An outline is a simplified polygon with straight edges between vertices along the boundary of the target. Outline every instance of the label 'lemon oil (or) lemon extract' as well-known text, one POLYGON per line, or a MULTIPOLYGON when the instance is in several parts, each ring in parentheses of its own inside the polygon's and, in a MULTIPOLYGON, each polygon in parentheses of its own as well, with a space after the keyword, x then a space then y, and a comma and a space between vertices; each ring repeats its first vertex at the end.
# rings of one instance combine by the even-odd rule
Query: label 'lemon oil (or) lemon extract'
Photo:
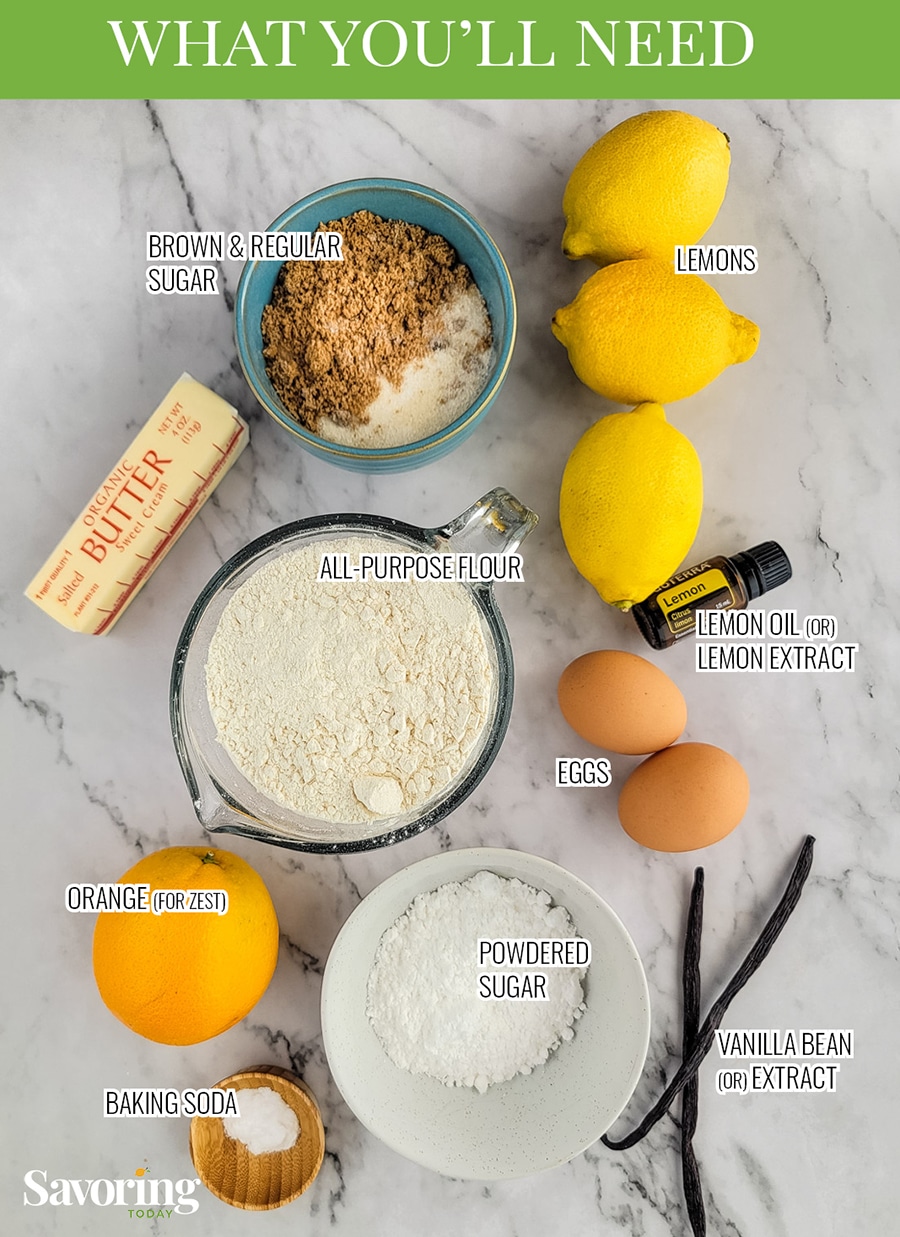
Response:
POLYGON ((767 541, 731 557, 714 556, 674 575, 645 599, 630 609, 642 635, 654 649, 665 649, 696 630, 698 610, 745 609, 748 603, 791 579, 792 569, 787 555, 777 542, 767 541))

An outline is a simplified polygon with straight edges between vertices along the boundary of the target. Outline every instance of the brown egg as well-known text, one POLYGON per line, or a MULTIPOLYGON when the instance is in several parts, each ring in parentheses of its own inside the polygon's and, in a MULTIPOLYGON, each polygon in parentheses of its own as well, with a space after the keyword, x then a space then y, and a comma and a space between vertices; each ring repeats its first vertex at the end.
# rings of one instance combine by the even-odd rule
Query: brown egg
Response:
POLYGON ((736 759, 718 747, 702 743, 688 742, 670 747, 651 756, 634 770, 622 787, 618 803, 619 818, 623 828, 638 843, 658 851, 675 852, 695 850, 711 845, 729 834, 742 819, 749 802, 749 781, 743 768, 736 759))
POLYGON ((638 655, 618 650, 600 650, 582 655, 567 666, 560 679, 558 687, 559 704, 566 721, 584 740, 613 752, 634 755, 656 752, 674 742, 683 732, 687 718, 686 705, 681 691, 662 670, 638 655))

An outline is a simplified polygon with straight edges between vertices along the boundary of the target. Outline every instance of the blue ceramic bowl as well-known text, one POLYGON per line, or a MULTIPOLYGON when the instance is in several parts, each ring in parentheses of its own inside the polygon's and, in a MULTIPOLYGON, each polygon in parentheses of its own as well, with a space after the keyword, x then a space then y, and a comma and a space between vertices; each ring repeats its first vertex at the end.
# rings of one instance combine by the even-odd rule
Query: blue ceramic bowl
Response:
POLYGON ((486 384, 474 404, 442 430, 416 442, 393 447, 373 448, 354 447, 330 442, 300 426, 286 411, 268 378, 262 353, 261 314, 269 302, 281 264, 276 261, 247 261, 238 286, 235 310, 235 334, 239 358, 246 378, 260 404, 312 454, 349 469, 369 473, 387 473, 414 468, 444 456, 470 435, 495 399, 508 371, 516 332, 516 306, 510 274, 493 240, 470 214, 452 200, 435 191, 410 182, 388 179, 360 179, 337 184, 320 190, 287 209, 270 226, 269 231, 314 231, 320 223, 338 219, 365 209, 383 218, 403 220, 445 237, 469 269, 486 303, 493 328, 492 361, 486 384))

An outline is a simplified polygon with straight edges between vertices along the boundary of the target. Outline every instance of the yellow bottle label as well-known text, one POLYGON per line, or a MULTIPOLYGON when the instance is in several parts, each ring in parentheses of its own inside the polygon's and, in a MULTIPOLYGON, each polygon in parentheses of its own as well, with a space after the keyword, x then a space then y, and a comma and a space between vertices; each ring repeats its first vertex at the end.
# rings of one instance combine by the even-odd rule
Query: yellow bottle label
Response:
POLYGON ((227 402, 185 373, 169 392, 27 588, 26 595, 61 624, 80 633, 103 634, 110 629, 243 450, 248 438, 248 427, 227 402))
POLYGON ((683 580, 657 595, 656 600, 669 628, 675 635, 692 630, 695 624, 694 612, 699 608, 710 609, 730 609, 739 601, 724 574, 719 568, 708 568, 695 575, 683 580))

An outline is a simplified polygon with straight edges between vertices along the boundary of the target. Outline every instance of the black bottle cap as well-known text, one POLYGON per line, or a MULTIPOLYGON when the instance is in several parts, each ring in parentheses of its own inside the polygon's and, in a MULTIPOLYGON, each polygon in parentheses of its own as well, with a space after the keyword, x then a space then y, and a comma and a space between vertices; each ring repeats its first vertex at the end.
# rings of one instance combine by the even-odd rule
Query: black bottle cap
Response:
POLYGON ((791 564, 783 548, 776 541, 768 541, 731 556, 731 562, 745 580, 749 598, 752 600, 788 581, 792 574, 791 564))

